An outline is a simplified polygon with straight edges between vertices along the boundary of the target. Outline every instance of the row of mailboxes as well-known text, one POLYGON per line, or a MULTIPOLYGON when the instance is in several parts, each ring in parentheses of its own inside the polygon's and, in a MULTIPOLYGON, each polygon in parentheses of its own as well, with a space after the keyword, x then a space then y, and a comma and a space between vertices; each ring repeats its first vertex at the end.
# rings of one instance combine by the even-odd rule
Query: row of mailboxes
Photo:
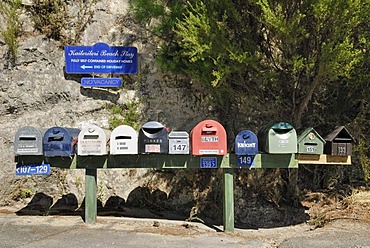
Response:
MULTIPOLYGON (((89 125, 81 130, 73 128, 53 127, 47 130, 42 130, 32 127, 22 127, 16 134, 14 146, 16 156, 29 155, 43 155, 47 157, 69 157, 77 154, 81 156, 96 155, 105 155, 109 153, 113 155, 126 154, 166 153, 173 154, 189 154, 190 152, 194 155, 223 155, 227 153, 227 136, 224 127, 215 120, 204 120, 196 125, 189 134, 184 131, 173 131, 168 134, 167 128, 159 122, 152 121, 145 123, 137 133, 132 127, 125 125, 118 126, 111 132, 94 125, 89 125)), ((235 154, 240 155, 254 155, 261 151, 273 154, 287 154, 291 153, 310 154, 323 154, 347 156, 352 153, 352 138, 346 129, 342 126, 337 128, 324 139, 312 128, 307 128, 298 138, 294 127, 288 123, 281 122, 269 127, 262 135, 258 135, 248 130, 241 131, 235 138, 235 154)))

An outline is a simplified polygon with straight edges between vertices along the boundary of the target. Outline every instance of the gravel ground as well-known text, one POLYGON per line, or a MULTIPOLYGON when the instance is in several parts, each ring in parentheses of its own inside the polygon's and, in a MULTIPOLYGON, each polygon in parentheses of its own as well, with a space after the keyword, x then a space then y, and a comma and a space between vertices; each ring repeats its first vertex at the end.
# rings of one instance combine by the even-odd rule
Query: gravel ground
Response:
POLYGON ((234 234, 220 232, 216 230, 222 230, 222 226, 209 227, 202 224, 179 221, 117 217, 103 217, 99 216, 96 224, 92 225, 85 224, 80 216, 16 216, 12 210, 2 208, 0 212, 0 248, 21 247, 95 247, 159 247, 163 248, 170 247, 226 247, 316 247, 370 247, 370 223, 366 222, 347 219, 337 220, 330 223, 321 228, 314 229, 308 224, 266 229, 236 229, 234 234))

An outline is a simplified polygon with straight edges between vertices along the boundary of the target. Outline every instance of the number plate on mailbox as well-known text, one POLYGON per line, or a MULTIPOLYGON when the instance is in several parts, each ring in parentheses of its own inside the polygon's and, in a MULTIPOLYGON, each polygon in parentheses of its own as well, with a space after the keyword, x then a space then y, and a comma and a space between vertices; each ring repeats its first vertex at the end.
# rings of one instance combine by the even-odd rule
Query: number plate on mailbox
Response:
POLYGON ((16 167, 16 175, 50 175, 50 164, 17 164, 16 167))
POLYGON ((200 160, 200 167, 203 168, 217 168, 217 158, 215 157, 201 157, 200 160))
POLYGON ((241 155, 237 157, 238 165, 241 166, 252 166, 254 163, 254 159, 255 155, 241 155))

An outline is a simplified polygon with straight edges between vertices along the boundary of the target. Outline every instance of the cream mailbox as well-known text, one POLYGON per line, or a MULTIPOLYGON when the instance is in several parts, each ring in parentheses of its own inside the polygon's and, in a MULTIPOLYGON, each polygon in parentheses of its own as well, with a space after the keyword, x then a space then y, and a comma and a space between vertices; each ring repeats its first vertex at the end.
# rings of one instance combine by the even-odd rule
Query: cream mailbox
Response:
POLYGON ((106 131, 99 127, 94 125, 89 125, 82 129, 78 137, 78 145, 77 154, 81 156, 96 155, 106 155, 107 153, 107 144, 109 140, 110 135, 107 135, 108 131, 106 131))
POLYGON ((190 144, 189 143, 189 134, 185 131, 173 131, 169 133, 169 154, 189 154, 190 149, 189 148, 190 144))
POLYGON ((138 135, 135 129, 130 126, 126 125, 120 125, 113 130, 111 134, 110 143, 110 154, 114 155, 125 154, 138 154, 138 135))
POLYGON ((23 127, 16 132, 14 143, 14 150, 15 156, 30 155, 42 156, 43 154, 43 132, 35 127, 27 126, 23 127))

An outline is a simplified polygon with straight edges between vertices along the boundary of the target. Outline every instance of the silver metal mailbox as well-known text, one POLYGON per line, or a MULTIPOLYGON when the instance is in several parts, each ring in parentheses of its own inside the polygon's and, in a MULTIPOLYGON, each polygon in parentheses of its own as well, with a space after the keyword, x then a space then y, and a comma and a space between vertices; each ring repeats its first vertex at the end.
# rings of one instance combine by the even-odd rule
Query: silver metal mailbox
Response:
POLYGON ((136 130, 130 126, 126 125, 120 125, 113 130, 111 134, 110 141, 110 154, 114 155, 125 154, 138 154, 138 134, 136 130))
POLYGON ((190 146, 189 138, 189 134, 185 131, 173 131, 169 133, 169 154, 189 154, 190 150, 189 148, 190 146))
POLYGON ((82 129, 78 137, 78 145, 77 154, 81 156, 96 155, 104 155, 108 154, 107 149, 107 144, 109 143, 110 133, 110 132, 99 127, 95 125, 89 125, 82 129))
POLYGON ((43 130, 30 126, 26 126, 21 128, 16 132, 14 143, 14 150, 15 156, 30 155, 35 155, 39 156, 43 155, 43 138, 44 132, 47 130, 43 130))

